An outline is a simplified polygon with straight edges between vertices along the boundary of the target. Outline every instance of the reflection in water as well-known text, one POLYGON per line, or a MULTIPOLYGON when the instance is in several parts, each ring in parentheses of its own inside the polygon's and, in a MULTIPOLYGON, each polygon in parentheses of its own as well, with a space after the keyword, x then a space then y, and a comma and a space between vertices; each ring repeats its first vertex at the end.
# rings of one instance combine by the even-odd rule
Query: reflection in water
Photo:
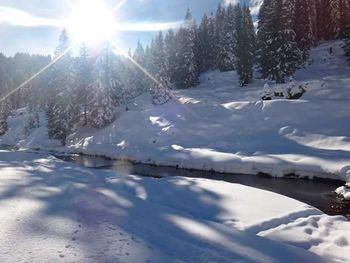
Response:
POLYGON ((224 174, 202 171, 177 169, 174 167, 163 167, 141 164, 136 164, 126 161, 118 161, 100 157, 76 155, 68 156, 55 156, 65 161, 73 162, 84 167, 98 169, 109 169, 117 171, 120 174, 132 174, 142 176, 153 177, 158 178, 170 176, 179 176, 195 178, 204 178, 224 181, 232 183, 236 183, 261 189, 270 191, 284 195, 306 203, 319 209, 330 215, 343 215, 350 218, 350 213, 349 204, 338 198, 333 191, 344 183, 340 181, 296 179, 290 178, 281 178, 277 179, 266 176, 246 175, 224 174))

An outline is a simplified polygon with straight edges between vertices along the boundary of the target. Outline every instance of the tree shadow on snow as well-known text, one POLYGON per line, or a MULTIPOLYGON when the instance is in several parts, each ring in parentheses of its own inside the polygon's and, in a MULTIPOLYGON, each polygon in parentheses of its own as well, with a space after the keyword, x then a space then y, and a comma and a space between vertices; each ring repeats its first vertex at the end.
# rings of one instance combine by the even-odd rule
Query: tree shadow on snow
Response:
MULTIPOLYGON (((59 239, 65 244, 56 256, 57 260, 96 262, 236 262, 323 262, 317 256, 293 247, 284 245, 247 233, 239 231, 219 223, 218 217, 225 212, 219 205, 223 197, 201 187, 196 180, 175 178, 162 179, 142 178, 128 175, 122 172, 82 169, 78 166, 51 158, 47 160, 40 156, 6 152, 0 152, 0 159, 4 160, 0 165, 0 208, 15 202, 33 201, 40 204, 39 209, 19 215, 20 221, 16 222, 17 234, 7 235, 7 242, 29 242, 35 247, 44 237, 48 247, 51 240, 59 239), (30 241, 26 240, 25 233, 29 233, 30 241), (16 172, 10 170, 14 167, 17 168, 16 172)), ((31 257, 41 254, 35 250, 31 257)), ((0 220, 13 220, 4 216, 0 220)), ((29 251, 23 250, 23 257, 29 251)), ((13 251, 3 251, 11 254, 13 251)))

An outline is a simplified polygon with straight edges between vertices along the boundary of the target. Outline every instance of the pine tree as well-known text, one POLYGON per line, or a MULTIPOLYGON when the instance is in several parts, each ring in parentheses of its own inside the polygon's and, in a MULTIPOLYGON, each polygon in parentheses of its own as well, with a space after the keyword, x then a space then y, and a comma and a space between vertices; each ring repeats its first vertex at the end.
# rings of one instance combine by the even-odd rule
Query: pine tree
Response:
POLYGON ((7 120, 10 115, 11 111, 11 106, 9 100, 1 100, 0 103, 0 136, 4 135, 7 131, 8 129, 8 125, 7 120))
MULTIPOLYGON (((132 79, 132 83, 129 88, 130 88, 129 93, 131 93, 132 98, 134 98, 149 90, 148 80, 146 79, 147 77, 138 67, 133 64, 134 63, 129 62, 131 71, 129 73, 133 74, 129 77, 132 79)), ((135 50, 132 57, 135 62, 140 66, 144 68, 146 67, 146 56, 145 51, 140 41, 139 41, 135 50)))
POLYGON ((202 20, 198 29, 198 50, 199 48, 198 56, 199 60, 198 64, 198 68, 199 72, 204 72, 216 68, 217 64, 217 44, 218 40, 216 38, 216 29, 215 18, 212 13, 209 17, 205 14, 203 15, 202 20))
POLYGON ((331 16, 331 5, 330 0, 319 0, 321 1, 316 1, 317 17, 317 18, 318 40, 327 40, 334 39, 334 31, 333 20, 331 16))
POLYGON ((344 43, 343 47, 345 55, 347 58, 349 62, 350 60, 350 20, 349 18, 347 25, 344 30, 343 35, 344 43))
POLYGON ((166 103, 171 100, 170 87, 170 78, 168 74, 169 71, 167 62, 166 57, 164 40, 162 32, 159 32, 158 36, 155 39, 152 46, 150 59, 149 70, 152 75, 156 80, 152 80, 150 87, 151 94, 152 96, 153 104, 157 105, 161 105, 166 103))
POLYGON ((215 18, 212 13, 211 15, 208 19, 208 31, 209 37, 207 45, 208 45, 208 55, 207 53, 209 68, 207 69, 212 69, 216 68, 217 62, 217 48, 216 44, 218 40, 216 38, 216 22, 215 18))
POLYGON ((300 64, 302 60, 302 53, 298 47, 295 38, 295 33, 293 29, 293 21, 290 17, 290 13, 294 13, 294 4, 289 0, 283 0, 278 2, 277 3, 277 14, 279 22, 279 30, 277 33, 277 42, 275 48, 277 48, 274 53, 275 53, 278 60, 278 64, 274 70, 274 79, 278 82, 284 82, 285 77, 292 75, 296 71, 300 64))
POLYGON ((196 30, 194 21, 192 15, 188 9, 185 19, 185 24, 179 29, 177 39, 177 50, 176 65, 174 77, 174 81, 177 88, 182 89, 190 88, 198 83, 198 73, 196 65, 195 48, 196 34, 196 30))
POLYGON ((339 33, 338 37, 341 39, 345 37, 346 35, 346 28, 350 20, 350 0, 341 0, 340 3, 340 19, 339 24, 340 28, 339 29, 339 33))
POLYGON ((295 40, 298 45, 298 47, 302 50, 303 54, 303 59, 305 60, 306 59, 308 55, 308 51, 310 48, 313 42, 313 38, 311 22, 311 17, 309 1, 307 0, 296 0, 295 3, 295 9, 294 22, 293 29, 295 33, 295 40))
POLYGON ((110 90, 100 81, 96 81, 93 87, 93 92, 89 100, 89 111, 87 115, 88 123, 88 127, 99 128, 104 128, 109 124, 113 122, 114 118, 113 106, 113 102, 110 94, 110 90))
POLYGON ((215 20, 215 49, 214 47, 215 53, 215 67, 219 69, 220 53, 223 35, 224 28, 225 22, 225 8, 222 7, 221 3, 219 3, 216 13, 215 20))
POLYGON ((87 124, 88 104, 88 99, 92 91, 92 86, 94 81, 93 70, 93 60, 90 54, 87 45, 83 44, 80 49, 80 54, 78 58, 77 65, 77 76, 78 88, 80 96, 79 104, 83 111, 83 124, 84 128, 87 124))
POLYGON ((201 60, 201 52, 200 48, 201 48, 200 44, 199 31, 198 27, 194 18, 192 18, 193 22, 194 38, 194 50, 195 68, 198 75, 200 74, 201 60))
POLYGON ((312 38, 312 45, 314 45, 317 43, 318 39, 318 24, 317 7, 317 3, 315 3, 319 0, 307 0, 309 8, 308 9, 309 13, 310 23, 308 26, 310 29, 311 34, 312 38))
POLYGON ((220 71, 224 72, 227 71, 231 71, 235 69, 236 59, 235 55, 236 45, 235 31, 236 27, 235 23, 236 19, 236 12, 234 6, 230 3, 225 14, 224 26, 223 28, 220 46, 218 65, 220 71))
POLYGON ((166 62, 167 60, 168 68, 168 73, 167 73, 170 78, 170 81, 173 82, 174 80, 174 74, 176 67, 176 51, 177 53, 176 44, 176 37, 175 33, 173 29, 170 29, 167 33, 164 40, 165 44, 166 62))
POLYGON ((104 43, 99 57, 96 62, 95 68, 97 79, 94 83, 93 88, 93 92, 89 99, 89 111, 87 115, 88 125, 90 127, 98 128, 102 128, 108 125, 114 121, 114 107, 113 94, 115 86, 115 81, 113 71, 113 54, 110 46, 108 43, 104 43))
POLYGON ((285 77, 292 75, 298 67, 301 61, 301 52, 295 41, 295 33, 292 28, 292 21, 289 16, 290 13, 295 11, 290 10, 291 6, 287 0, 265 0, 260 11, 260 17, 258 33, 260 69, 263 77, 274 80, 278 83, 282 83, 285 81, 285 77))
POLYGON ((340 34, 340 30, 341 24, 340 26, 341 18, 341 5, 342 0, 329 0, 330 15, 331 21, 331 27, 332 37, 336 37, 340 34))
POLYGON ((260 69, 263 78, 267 78, 270 77, 269 71, 270 71, 272 57, 271 56, 271 49, 269 43, 271 42, 271 38, 273 38, 273 34, 276 30, 276 25, 277 21, 275 13, 276 7, 275 9, 276 3, 274 0, 264 0, 262 4, 260 9, 258 19, 259 21, 258 26, 257 39, 258 51, 257 49, 260 69))
POLYGON ((253 75, 254 58, 255 46, 255 39, 252 17, 250 12, 249 7, 245 7, 241 8, 239 4, 236 7, 236 38, 237 44, 236 48, 237 66, 237 72, 240 77, 240 84, 243 86, 248 84, 251 82, 253 75))
MULTIPOLYGON (((149 87, 147 79, 143 78, 144 76, 142 72, 140 72, 138 67, 131 60, 127 58, 128 59, 123 59, 123 65, 122 69, 119 69, 121 75, 118 77, 121 84, 116 86, 119 90, 115 90, 114 93, 117 94, 117 98, 116 104, 126 104, 141 94, 144 90, 148 90, 149 87), (144 80, 143 82, 142 84, 142 80, 144 80), (141 86, 139 85, 141 82, 141 86)), ((130 51, 129 53, 129 57, 133 57, 130 51)), ((119 76, 119 71, 118 74, 119 76)))
POLYGON ((210 56, 211 50, 211 46, 210 42, 211 40, 209 30, 209 19, 207 15, 205 14, 202 19, 201 23, 199 27, 199 35, 198 33, 199 41, 199 55, 198 53, 199 61, 199 67, 198 67, 200 72, 204 72, 210 69, 211 65, 210 56))
POLYGON ((59 44, 55 51, 55 57, 61 57, 54 65, 51 72, 52 80, 49 84, 53 96, 52 97, 48 104, 47 115, 48 119, 49 137, 55 139, 61 140, 64 146, 67 137, 75 128, 75 126, 79 117, 79 110, 78 95, 75 89, 74 82, 74 77, 73 62, 70 50, 69 39, 65 30, 63 30, 59 39, 59 44))

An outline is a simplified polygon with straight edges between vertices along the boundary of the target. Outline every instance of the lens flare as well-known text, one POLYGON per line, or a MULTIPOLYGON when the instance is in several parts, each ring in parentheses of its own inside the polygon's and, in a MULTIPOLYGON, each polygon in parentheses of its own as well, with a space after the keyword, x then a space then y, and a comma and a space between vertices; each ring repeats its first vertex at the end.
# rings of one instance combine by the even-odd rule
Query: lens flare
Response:
POLYGON ((10 92, 4 96, 5 97, 0 98, 0 102, 7 100, 9 98, 15 93, 30 83, 35 79, 45 72, 45 71, 51 67, 56 63, 69 52, 77 46, 77 44, 75 43, 65 50, 61 55, 57 57, 39 71, 26 80, 10 92))
MULTIPOLYGON (((69 33, 74 41, 79 42, 84 42, 88 44, 96 44, 109 38, 111 38, 116 31, 116 24, 115 20, 114 15, 115 8, 111 10, 103 1, 95 0, 69 0, 68 3, 72 12, 66 22, 66 26, 69 33)), ((118 9, 119 7, 126 1, 123 1, 118 5, 118 9)))
POLYGON ((161 83, 151 74, 143 67, 138 63, 126 52, 117 44, 114 41, 110 40, 109 39, 109 43, 117 50, 117 52, 125 57, 131 62, 141 71, 154 82, 159 86, 160 86, 164 88, 163 84, 161 83))

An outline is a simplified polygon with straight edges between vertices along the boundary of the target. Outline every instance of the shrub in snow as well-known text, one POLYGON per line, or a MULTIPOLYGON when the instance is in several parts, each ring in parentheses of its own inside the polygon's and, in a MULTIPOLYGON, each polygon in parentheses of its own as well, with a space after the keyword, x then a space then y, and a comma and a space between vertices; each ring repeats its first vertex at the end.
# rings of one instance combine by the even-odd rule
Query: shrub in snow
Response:
POLYGON ((268 84, 265 84, 263 89, 262 100, 271 100, 273 96, 273 92, 271 88, 268 84))
POLYGON ((287 99, 293 100, 300 99, 306 91, 301 85, 298 86, 294 85, 294 86, 287 88, 287 99))
POLYGON ((262 100, 271 100, 274 98, 283 98, 287 99, 292 100, 300 99, 306 91, 305 87, 301 86, 303 85, 298 85, 294 82, 290 82, 290 83, 282 87, 278 85, 273 88, 272 88, 267 84, 265 84, 263 89, 262 100))
POLYGON ((152 101, 154 105, 161 105, 165 104, 170 101, 172 97, 171 95, 171 91, 165 86, 161 84, 157 85, 154 85, 154 86, 151 92, 152 94, 152 101))

